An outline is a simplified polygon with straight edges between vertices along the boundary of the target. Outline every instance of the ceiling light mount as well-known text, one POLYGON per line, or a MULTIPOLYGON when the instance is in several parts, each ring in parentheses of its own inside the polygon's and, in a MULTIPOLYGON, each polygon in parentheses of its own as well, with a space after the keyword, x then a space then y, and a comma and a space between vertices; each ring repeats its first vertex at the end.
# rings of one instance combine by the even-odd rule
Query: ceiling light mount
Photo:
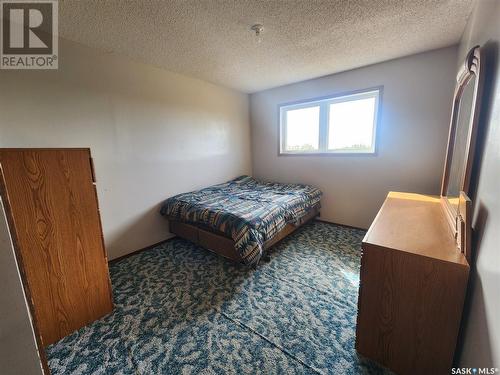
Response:
POLYGON ((262 40, 262 34, 264 30, 264 26, 261 24, 255 24, 251 26, 250 29, 251 30, 255 32, 256 39, 259 44, 262 40))

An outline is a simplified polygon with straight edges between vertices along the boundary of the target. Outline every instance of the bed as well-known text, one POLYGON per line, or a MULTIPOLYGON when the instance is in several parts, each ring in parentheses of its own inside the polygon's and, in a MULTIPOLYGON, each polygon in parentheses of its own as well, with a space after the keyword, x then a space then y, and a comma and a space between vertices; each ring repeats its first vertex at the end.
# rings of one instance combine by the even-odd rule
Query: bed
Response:
POLYGON ((262 181, 248 176, 241 176, 225 183, 192 192, 177 195, 166 200, 161 207, 160 213, 168 219, 171 232, 234 261, 249 265, 257 264, 265 251, 306 222, 319 215, 321 191, 315 187, 299 184, 285 184, 262 181))

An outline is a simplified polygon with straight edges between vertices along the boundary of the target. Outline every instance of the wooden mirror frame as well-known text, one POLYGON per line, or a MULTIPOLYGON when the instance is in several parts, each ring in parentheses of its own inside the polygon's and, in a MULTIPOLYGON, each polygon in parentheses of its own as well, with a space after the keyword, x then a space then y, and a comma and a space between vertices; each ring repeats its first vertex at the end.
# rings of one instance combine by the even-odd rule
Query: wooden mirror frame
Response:
MULTIPOLYGON (((465 252, 465 247, 459 235, 463 222, 467 218, 461 216, 460 205, 456 210, 452 207, 447 198, 447 192, 453 155, 457 125, 460 109, 460 102, 465 88, 470 80, 475 77, 476 79, 474 89, 470 119, 465 152, 464 166, 462 171, 459 202, 463 194, 466 198, 469 190, 471 172, 473 163, 480 108, 481 96, 484 78, 482 72, 481 50, 479 46, 475 46, 469 52, 464 62, 457 75, 457 83, 455 88, 449 132, 445 163, 441 188, 441 202, 451 229, 457 241, 459 249, 465 252)), ((468 214, 464 216, 470 216, 470 212, 468 214)))

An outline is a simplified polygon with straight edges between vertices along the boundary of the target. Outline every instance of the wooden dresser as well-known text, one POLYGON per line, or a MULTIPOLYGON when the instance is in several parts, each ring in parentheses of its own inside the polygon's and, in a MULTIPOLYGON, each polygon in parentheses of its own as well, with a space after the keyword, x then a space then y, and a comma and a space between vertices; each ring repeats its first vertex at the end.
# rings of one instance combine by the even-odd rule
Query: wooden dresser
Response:
POLYGON ((106 254, 104 248, 90 149, 0 149, 0 190, 28 303, 32 314, 35 332, 39 346, 43 347, 55 342, 74 331, 112 311, 113 306, 106 254))
POLYGON ((449 374, 451 367, 461 318, 469 271, 469 265, 464 255, 457 248, 456 242, 440 203, 440 197, 406 193, 390 192, 363 240, 356 338, 356 349, 360 354, 376 361, 399 374, 449 374))

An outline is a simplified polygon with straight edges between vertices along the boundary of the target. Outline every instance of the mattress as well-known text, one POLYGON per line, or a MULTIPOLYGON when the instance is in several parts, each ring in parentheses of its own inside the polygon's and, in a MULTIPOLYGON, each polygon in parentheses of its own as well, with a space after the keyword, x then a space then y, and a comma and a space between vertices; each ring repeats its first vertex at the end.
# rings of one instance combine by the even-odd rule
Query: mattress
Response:
POLYGON ((160 213, 169 219, 206 227, 223 233, 234 241, 236 250, 246 264, 252 264, 258 262, 262 254, 263 244, 273 237, 289 223, 296 224, 313 208, 319 208, 322 191, 312 186, 300 184, 285 184, 262 181, 248 176, 241 176, 222 184, 216 185, 192 192, 180 194, 167 199, 163 204, 160 213))

